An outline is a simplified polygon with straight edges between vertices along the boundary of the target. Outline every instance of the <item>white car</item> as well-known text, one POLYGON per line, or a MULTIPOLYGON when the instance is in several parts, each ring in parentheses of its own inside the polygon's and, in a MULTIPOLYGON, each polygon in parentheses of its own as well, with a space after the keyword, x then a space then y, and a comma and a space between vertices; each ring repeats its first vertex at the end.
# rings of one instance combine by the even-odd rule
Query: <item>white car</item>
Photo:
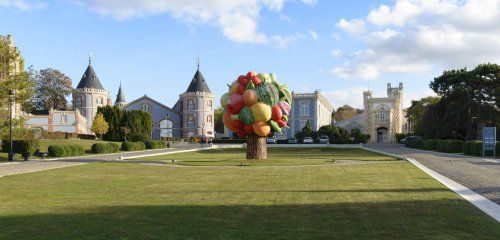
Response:
POLYGON ((270 144, 276 144, 277 143, 277 139, 273 137, 269 138, 267 138, 267 143, 270 144))
POLYGON ((322 144, 328 144, 329 142, 329 137, 325 135, 322 135, 319 140, 319 143, 322 144))
POLYGON ((313 139, 310 137, 306 137, 303 139, 303 143, 306 144, 312 144, 313 143, 313 139))

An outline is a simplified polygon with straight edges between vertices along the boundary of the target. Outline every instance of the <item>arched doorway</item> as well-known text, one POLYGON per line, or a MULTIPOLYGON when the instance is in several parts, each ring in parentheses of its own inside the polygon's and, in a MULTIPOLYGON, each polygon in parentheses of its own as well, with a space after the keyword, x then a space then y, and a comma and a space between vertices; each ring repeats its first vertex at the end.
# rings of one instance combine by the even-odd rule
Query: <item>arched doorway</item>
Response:
POLYGON ((385 127, 381 127, 377 128, 377 143, 384 143, 389 142, 388 135, 388 129, 385 127))

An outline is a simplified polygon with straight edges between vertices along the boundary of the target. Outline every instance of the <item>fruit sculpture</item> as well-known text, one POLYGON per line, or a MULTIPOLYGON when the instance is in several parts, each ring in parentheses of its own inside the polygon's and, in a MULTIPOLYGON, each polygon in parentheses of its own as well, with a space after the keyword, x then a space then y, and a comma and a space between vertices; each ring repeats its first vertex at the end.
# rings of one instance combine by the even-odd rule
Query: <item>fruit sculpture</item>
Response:
POLYGON ((248 74, 239 76, 229 87, 229 91, 221 97, 221 105, 224 109, 223 122, 227 128, 237 133, 240 138, 248 137, 247 152, 247 159, 267 159, 266 137, 274 135, 276 133, 281 133, 283 128, 287 128, 288 116, 291 110, 292 98, 287 86, 279 84, 274 73, 269 74, 263 73, 256 74, 250 71, 248 74))

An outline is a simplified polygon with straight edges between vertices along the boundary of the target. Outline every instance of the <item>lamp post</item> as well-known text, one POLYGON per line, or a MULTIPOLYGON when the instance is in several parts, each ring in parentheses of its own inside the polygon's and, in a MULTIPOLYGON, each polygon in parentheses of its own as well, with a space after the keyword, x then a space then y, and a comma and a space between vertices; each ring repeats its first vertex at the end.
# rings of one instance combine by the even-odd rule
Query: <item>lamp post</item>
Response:
POLYGON ((15 99, 14 100, 15 94, 15 90, 9 90, 9 118, 10 134, 9 132, 10 140, 10 147, 8 157, 8 161, 14 161, 13 139, 13 107, 15 99))

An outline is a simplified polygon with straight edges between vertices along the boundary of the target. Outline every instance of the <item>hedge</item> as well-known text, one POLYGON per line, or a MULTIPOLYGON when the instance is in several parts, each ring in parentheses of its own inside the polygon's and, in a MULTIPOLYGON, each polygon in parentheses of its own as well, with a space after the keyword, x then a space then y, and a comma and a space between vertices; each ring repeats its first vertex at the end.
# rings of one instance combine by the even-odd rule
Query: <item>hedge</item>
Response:
POLYGON ((165 141, 161 140, 148 140, 144 142, 145 144, 145 148, 148 149, 156 149, 167 148, 167 143, 165 141))
MULTIPOLYGON (((20 154, 29 153, 32 155, 38 149, 40 145, 39 140, 35 139, 33 140, 13 140, 13 149, 14 153, 20 154)), ((8 140, 2 140, 2 151, 5 152, 10 152, 10 141, 8 140)))
POLYGON ((50 145, 48 148, 48 155, 51 157, 65 157, 76 156, 80 156, 85 154, 85 151, 83 147, 79 145, 75 144, 71 145, 50 145))
POLYGON ((421 149, 424 148, 424 141, 422 139, 418 138, 412 138, 414 139, 410 139, 405 142, 405 146, 408 147, 413 148, 417 148, 421 149))
MULTIPOLYGON (((463 148, 463 153, 467 155, 476 156, 482 156, 483 144, 483 142, 481 141, 467 141, 469 142, 465 142, 463 148)), ((497 142, 496 145, 496 150, 497 158, 500 154, 500 142, 497 142)), ((491 151, 489 151, 484 154, 488 155, 492 155, 491 151)))
POLYGON ((119 152, 120 148, 120 147, 118 144, 114 143, 96 143, 92 145, 91 149, 93 153, 99 153, 97 154, 108 153, 114 153, 119 152))
POLYGON ((435 139, 427 139, 423 140, 423 149, 428 150, 438 150, 438 144, 439 140, 435 139))
POLYGON ((142 142, 123 142, 121 146, 121 150, 124 151, 135 151, 144 150, 145 148, 145 144, 142 142))
POLYGON ((453 153, 458 153, 463 152, 463 147, 464 141, 460 140, 438 140, 437 146, 437 150, 440 152, 453 153))

